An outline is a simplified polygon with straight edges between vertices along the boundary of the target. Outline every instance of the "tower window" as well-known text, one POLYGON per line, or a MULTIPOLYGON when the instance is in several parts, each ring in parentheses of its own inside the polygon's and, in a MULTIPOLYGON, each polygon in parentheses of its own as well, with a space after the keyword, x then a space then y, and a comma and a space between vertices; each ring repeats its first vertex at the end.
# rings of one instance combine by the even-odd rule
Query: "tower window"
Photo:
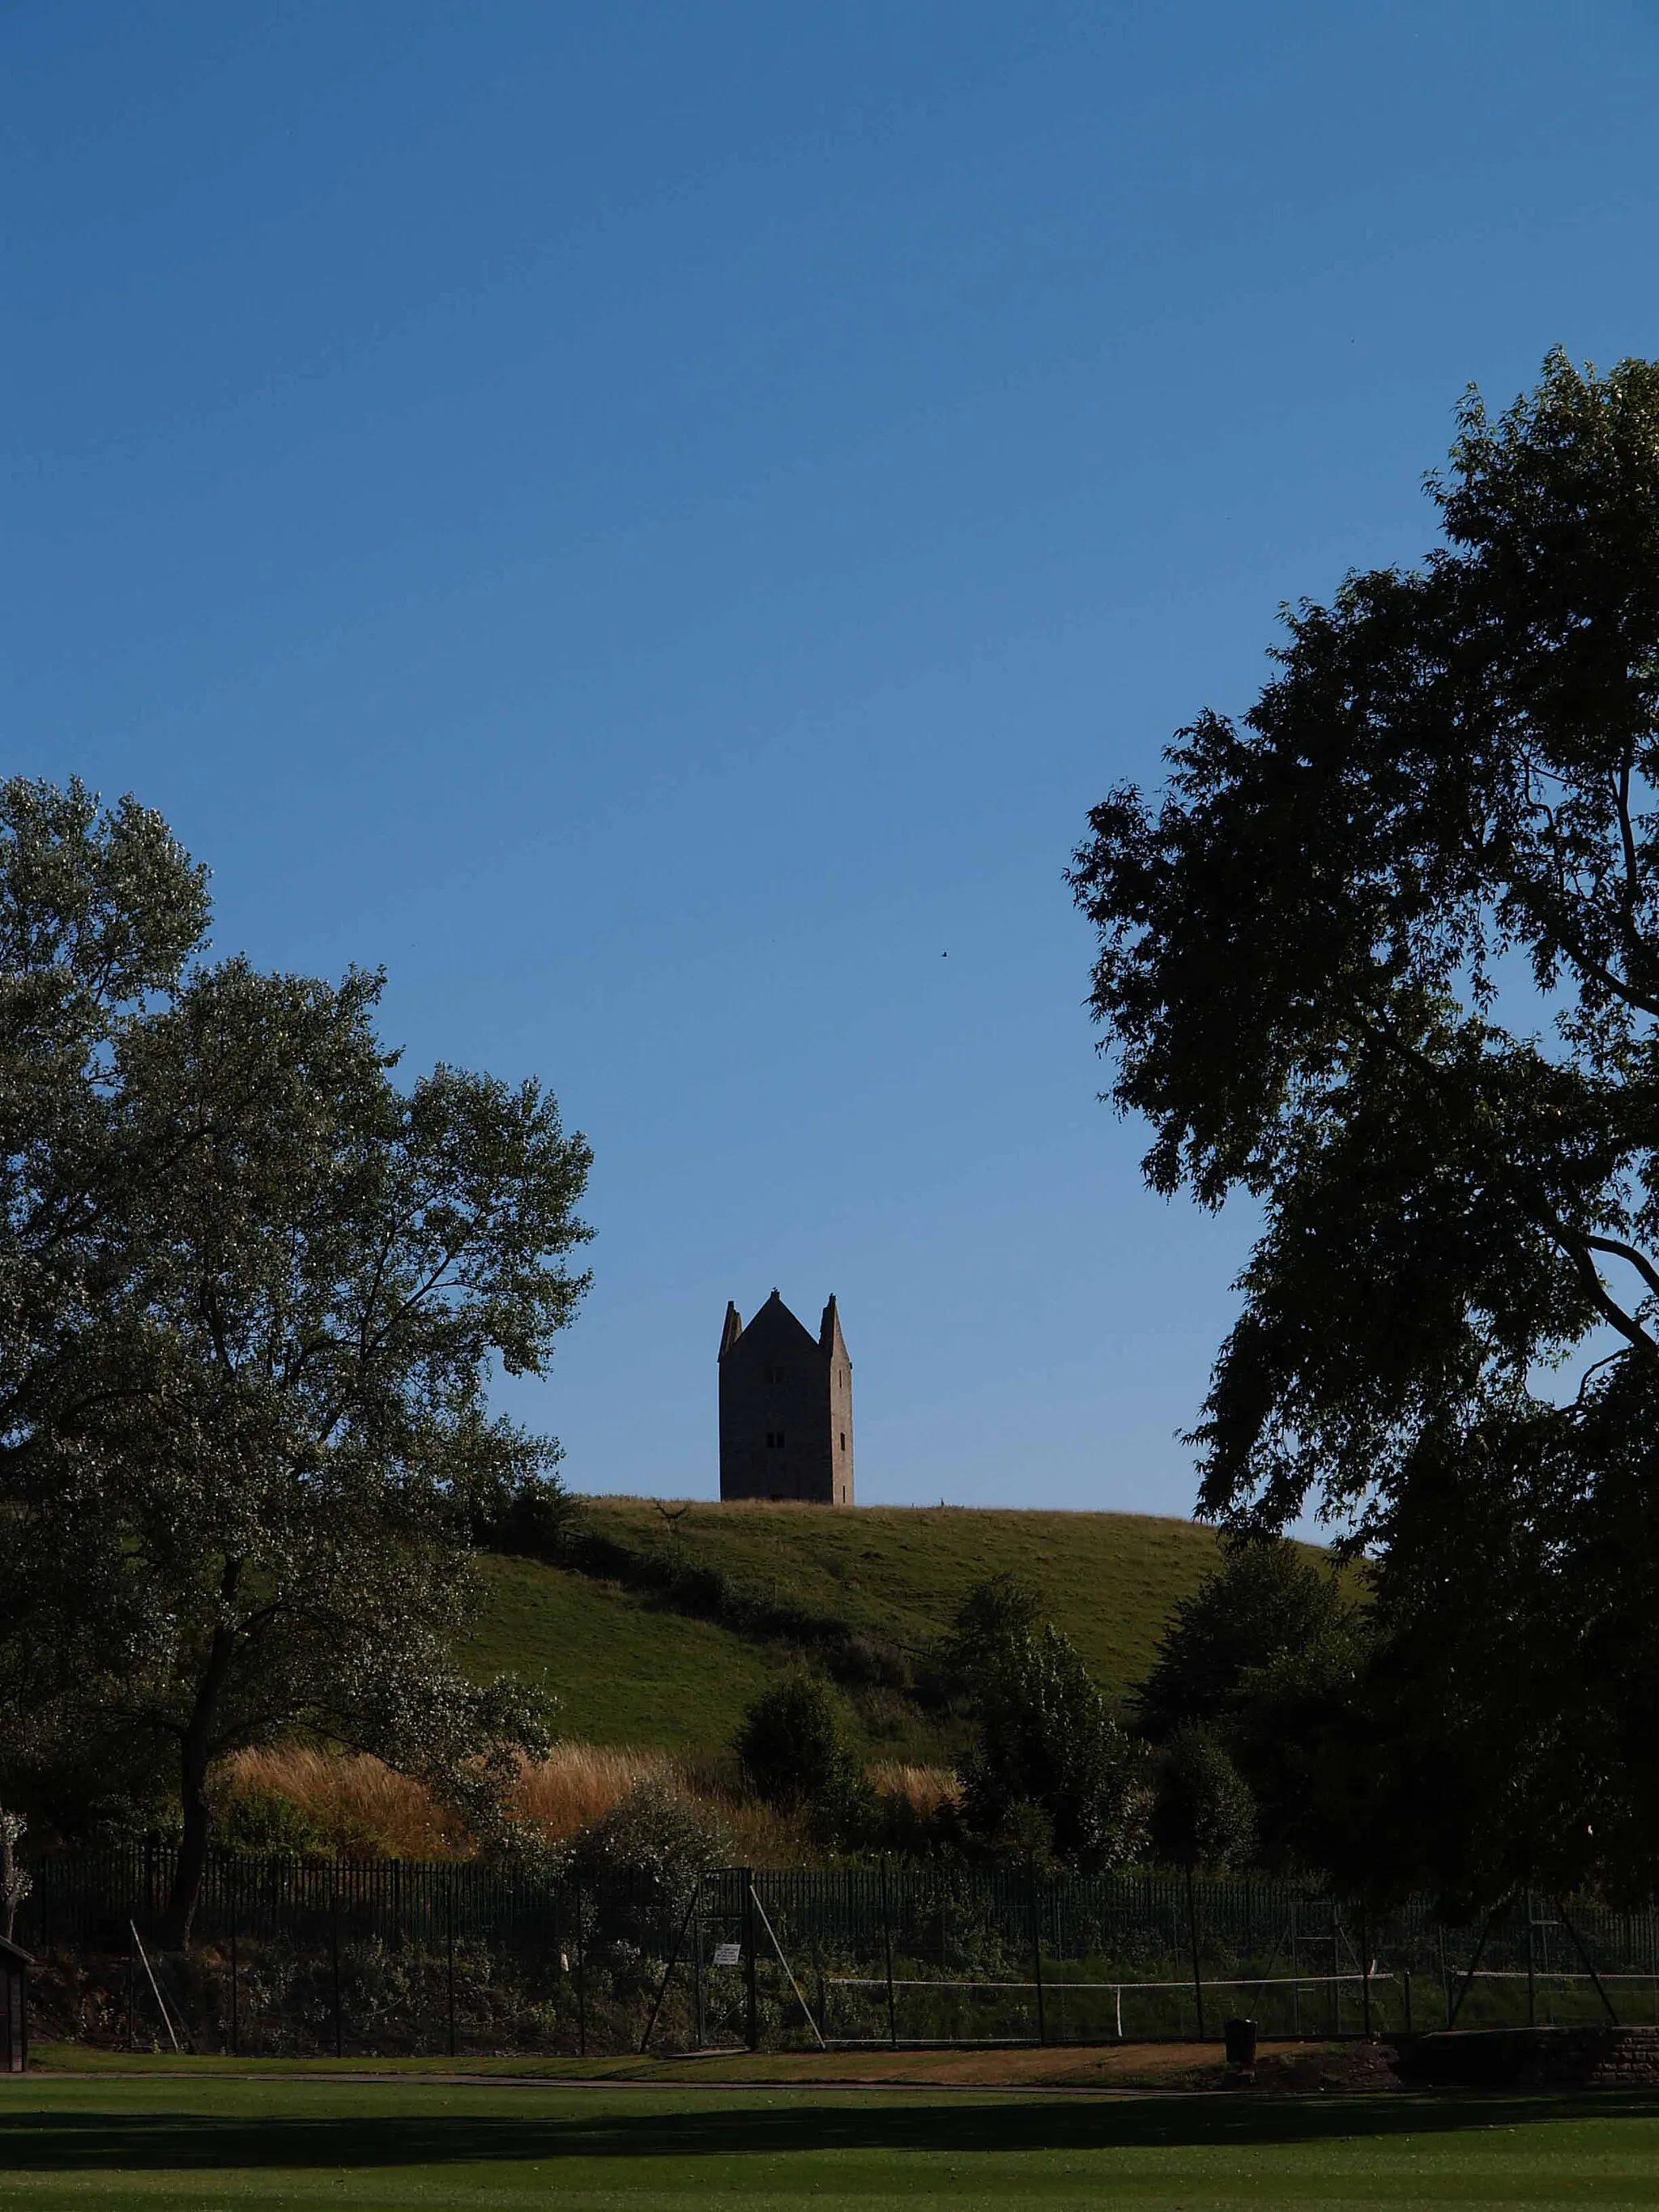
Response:
POLYGON ((781 1368, 773 1367, 766 1370, 766 1380, 770 1384, 780 1384, 785 1380, 784 1371, 781 1368))
POLYGON ((847 1448, 847 1443, 845 1432, 840 1432, 840 1449, 844 1452, 847 1448))
POLYGON ((784 1431, 766 1431, 766 1447, 769 1449, 783 1449, 785 1443, 784 1431))

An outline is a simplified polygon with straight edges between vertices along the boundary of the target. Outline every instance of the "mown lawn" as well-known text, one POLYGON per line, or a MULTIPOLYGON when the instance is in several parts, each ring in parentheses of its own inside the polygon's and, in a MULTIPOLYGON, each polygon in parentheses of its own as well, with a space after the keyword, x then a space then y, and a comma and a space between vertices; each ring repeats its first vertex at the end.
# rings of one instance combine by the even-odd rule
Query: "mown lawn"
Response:
POLYGON ((274 2079, 253 2081, 107 2078, 0 2082, 0 2207, 177 2208, 181 2212, 238 2206, 508 2207, 540 2201, 568 2212, 723 2205, 868 2212, 936 2203, 957 2208, 1033 2206, 1194 2212, 1243 2205, 1404 2207, 1659 2204, 1659 2100, 1649 2098, 1118 2098, 775 2090, 677 2092, 274 2079))

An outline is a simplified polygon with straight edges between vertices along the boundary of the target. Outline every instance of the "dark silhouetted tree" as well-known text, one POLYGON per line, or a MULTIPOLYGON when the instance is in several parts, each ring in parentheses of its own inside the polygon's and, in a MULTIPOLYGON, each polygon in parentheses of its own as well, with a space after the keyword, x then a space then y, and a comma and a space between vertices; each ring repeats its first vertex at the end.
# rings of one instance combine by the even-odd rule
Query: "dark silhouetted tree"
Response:
POLYGON ((1199 1723, 1186 1723, 1175 1729, 1156 1759, 1149 1832, 1153 1855, 1164 1863, 1188 1869, 1223 1869, 1244 1863, 1249 1856, 1256 1837, 1253 1795, 1218 1732, 1199 1723))
POLYGON ((1491 1893, 1547 1864, 1553 1880, 1621 1878, 1616 1837, 1639 1835, 1659 1795, 1649 1715, 1659 1666, 1659 1550, 1647 1501, 1659 1486, 1659 365, 1630 360, 1602 376, 1553 355, 1539 386, 1495 422, 1470 394, 1447 472, 1430 483, 1445 534, 1419 568, 1350 574, 1330 605, 1295 607, 1273 679, 1240 722, 1206 712, 1177 738, 1159 802, 1123 787, 1097 808, 1072 880, 1100 936, 1092 1001, 1115 1057, 1115 1101, 1152 1124, 1148 1182, 1213 1206, 1243 1190, 1262 1210, 1238 1321, 1220 1354, 1199 1427, 1206 1512, 1278 1531, 1313 1498, 1377 1553, 1376 1627, 1453 1772, 1465 1747, 1461 1875, 1491 1893))

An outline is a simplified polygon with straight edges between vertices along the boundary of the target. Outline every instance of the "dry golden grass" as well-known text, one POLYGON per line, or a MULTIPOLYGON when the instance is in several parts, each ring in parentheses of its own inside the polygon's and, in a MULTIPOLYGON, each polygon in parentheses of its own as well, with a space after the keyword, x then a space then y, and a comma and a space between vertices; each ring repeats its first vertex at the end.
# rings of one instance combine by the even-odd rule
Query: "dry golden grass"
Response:
POLYGON ((288 1799, 313 1820, 336 1852, 351 1857, 430 1857, 456 1856, 470 1847, 459 1824, 440 1808, 422 1783, 397 1772, 371 1755, 332 1753, 296 1746, 240 1752, 227 1762, 223 1778, 232 1794, 266 1793, 288 1799))
POLYGON ((539 1826, 550 1839, 562 1839, 601 1817, 643 1781, 655 1778, 678 1785, 680 1780, 673 1762, 662 1753, 571 1743, 561 1746, 545 1761, 524 1763, 514 1807, 520 1818, 539 1826))
POLYGON ((869 1771, 870 1784, 879 1796, 900 1798, 920 1819, 931 1820, 946 1805, 960 1800, 960 1783, 952 1771, 939 1766, 884 1761, 872 1765, 869 1771))
MULTIPOLYGON (((222 1789, 230 1796, 259 1793, 285 1798, 309 1816, 332 1850, 348 1857, 425 1858, 468 1856, 477 1845, 457 1816, 446 1811, 421 1782, 397 1772, 374 1757, 290 1747, 236 1753, 222 1770, 222 1789)), ((568 1743, 542 1761, 523 1761, 512 1809, 551 1841, 562 1840, 597 1820, 646 1780, 655 1779, 714 1811, 731 1834, 734 1853, 742 1863, 763 1866, 802 1865, 814 1858, 803 1824, 746 1795, 733 1775, 714 1768, 687 1770, 663 1753, 568 1743)), ((878 1794, 902 1798, 921 1818, 930 1818, 957 1793, 956 1779, 945 1769, 890 1762, 872 1767, 870 1779, 878 1794)))
MULTIPOLYGON (((287 1799, 311 1818, 335 1851, 352 1857, 422 1857, 465 1856, 475 1847, 461 1822, 439 1805, 423 1783, 395 1771, 374 1756, 288 1747, 239 1753, 225 1764, 222 1783, 230 1795, 266 1794, 287 1799)), ((513 1810, 553 1840, 562 1839, 598 1819, 648 1778, 679 1782, 672 1763, 664 1754, 568 1743, 543 1762, 523 1761, 513 1810)))

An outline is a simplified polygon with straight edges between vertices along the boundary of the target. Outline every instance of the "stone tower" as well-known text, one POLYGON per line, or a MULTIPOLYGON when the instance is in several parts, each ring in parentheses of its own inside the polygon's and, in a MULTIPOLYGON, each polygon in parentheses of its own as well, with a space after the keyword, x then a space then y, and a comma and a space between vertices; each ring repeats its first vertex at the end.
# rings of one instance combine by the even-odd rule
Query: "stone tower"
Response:
POLYGON ((745 1329, 734 1304, 728 1304, 719 1356, 720 1475, 721 1499, 785 1499, 852 1505, 854 1498, 851 1367, 833 1294, 824 1308, 818 1337, 815 1340, 775 1291, 745 1329))

